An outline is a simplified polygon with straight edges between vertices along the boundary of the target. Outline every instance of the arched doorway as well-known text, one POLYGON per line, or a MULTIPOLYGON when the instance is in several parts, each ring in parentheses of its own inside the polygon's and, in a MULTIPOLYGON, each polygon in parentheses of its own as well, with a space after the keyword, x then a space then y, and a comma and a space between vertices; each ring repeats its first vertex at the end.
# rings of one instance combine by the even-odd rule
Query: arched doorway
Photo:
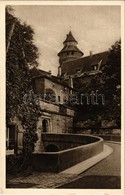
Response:
POLYGON ((47 132, 48 130, 48 121, 45 119, 43 119, 42 124, 42 128, 43 132, 47 132))
POLYGON ((45 152, 58 152, 59 151, 59 147, 56 145, 54 144, 50 144, 45 147, 45 152))

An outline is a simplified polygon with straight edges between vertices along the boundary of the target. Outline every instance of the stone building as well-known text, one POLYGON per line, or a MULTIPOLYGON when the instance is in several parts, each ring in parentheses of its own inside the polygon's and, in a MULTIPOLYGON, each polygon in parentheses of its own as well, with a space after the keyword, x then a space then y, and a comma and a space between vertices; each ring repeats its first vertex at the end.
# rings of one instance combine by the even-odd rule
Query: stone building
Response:
POLYGON ((65 69, 63 67, 64 62, 71 61, 77 59, 79 59, 82 55, 83 57, 83 52, 81 51, 80 50, 77 46, 78 43, 73 36, 71 30, 68 35, 67 33, 67 35, 66 40, 63 42, 64 46, 62 50, 58 53, 59 59, 59 61, 61 69, 61 70, 65 69))
MULTIPOLYGON (((53 133, 67 133, 72 132, 73 128, 73 120, 75 112, 74 108, 68 105, 68 101, 73 94, 77 93, 77 90, 73 89, 68 83, 57 77, 53 76, 50 72, 46 72, 41 70, 36 69, 32 69, 31 71, 32 79, 32 83, 33 89, 37 99, 39 100, 39 104, 41 109, 41 115, 38 120, 37 126, 37 130, 38 140, 35 149, 35 151, 39 150, 40 152, 40 148, 39 143, 41 143, 41 136, 42 132, 53 133)), ((7 129, 7 138, 6 142, 7 148, 7 154, 14 153, 14 152, 19 153, 22 151, 23 147, 23 129, 19 120, 15 117, 12 122, 13 123, 8 124, 7 129)))
MULTIPOLYGON (((66 38, 67 39, 63 42, 64 46, 62 50, 58 54, 59 58, 59 62, 58 73, 57 77, 52 75, 50 71, 48 72, 41 70, 35 68, 30 71, 32 78, 32 83, 33 89, 35 94, 40 97, 39 101, 41 110, 41 115, 39 119, 38 118, 37 128, 38 142, 35 150, 40 147, 39 145, 41 137, 42 132, 65 133, 73 132, 74 118, 76 111, 73 107, 69 106, 68 102, 71 97, 78 92, 79 89, 75 89, 74 82, 75 79, 79 80, 79 79, 83 81, 86 85, 90 82, 93 75, 98 74, 102 74, 102 67, 105 66, 108 58, 108 51, 92 55, 92 52, 90 52, 90 56, 83 57, 83 53, 77 46, 77 42, 70 31, 66 38)), ((16 117, 12 122, 12 124, 9 124, 7 128, 7 150, 14 150, 19 153, 23 147, 23 130, 20 122, 16 117)), ((77 125, 79 122, 77 120, 77 125)))
MULTIPOLYGON (((93 76, 94 76, 97 74, 101 74, 103 66, 105 66, 107 62, 109 53, 108 51, 103 52, 95 54, 92 54, 92 51, 90 51, 90 55, 88 56, 83 57, 83 53, 77 46, 78 42, 75 39, 70 30, 69 34, 67 34, 66 40, 63 42, 64 46, 62 50, 58 53, 59 58, 59 62, 60 64, 58 68, 58 77, 60 77, 66 81, 68 81, 71 77, 73 81, 83 81, 81 82, 86 84, 85 85, 89 84, 93 76)), ((73 82, 74 84, 76 83, 74 82, 73 82)))
POLYGON ((71 95, 75 92, 74 89, 67 85, 68 84, 55 77, 51 75, 47 76, 44 75, 42 76, 33 77, 32 81, 33 87, 35 94, 40 95, 41 98, 40 103, 40 107, 42 111, 42 115, 39 120, 39 129, 40 127, 43 132, 65 133, 67 133, 72 131, 73 123, 74 109, 70 107, 68 107, 67 103, 66 103, 71 95))

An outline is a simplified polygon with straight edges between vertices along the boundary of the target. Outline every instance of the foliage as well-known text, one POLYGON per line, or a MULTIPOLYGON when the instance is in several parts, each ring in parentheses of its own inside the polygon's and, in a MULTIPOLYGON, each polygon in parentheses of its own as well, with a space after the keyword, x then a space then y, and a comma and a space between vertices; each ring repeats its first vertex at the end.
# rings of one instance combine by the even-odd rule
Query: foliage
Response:
POLYGON ((114 45, 113 44, 110 50, 109 57, 107 64, 103 69, 102 79, 103 83, 103 88, 105 91, 106 101, 107 99, 106 105, 107 113, 111 113, 112 118, 114 118, 118 120, 120 123, 121 108, 120 110, 121 100, 121 41, 116 41, 114 45))
POLYGON ((12 173, 10 174, 14 173, 19 172, 20 169, 24 160, 24 157, 21 155, 10 155, 6 156, 6 165, 7 173, 12 173))
POLYGON ((120 41, 116 41, 114 45, 112 45, 109 53, 109 58, 107 63, 108 64, 104 66, 102 70, 103 72, 103 78, 104 78, 106 82, 104 83, 108 84, 108 81, 112 82, 113 81, 112 85, 113 89, 112 89, 114 93, 115 91, 117 86, 121 84, 121 41, 119 40, 120 41))
POLYGON ((84 78, 80 80, 75 79, 75 86, 80 89, 80 96, 83 92, 83 94, 91 94, 92 91, 96 92, 97 89, 99 92, 99 94, 103 94, 104 96, 105 103, 103 106, 100 101, 98 105, 86 105, 86 104, 78 106, 79 110, 83 110, 87 118, 92 118, 94 115, 97 119, 99 115, 103 117, 101 118, 107 118, 116 119, 117 121, 118 126, 120 126, 120 104, 121 84, 121 41, 117 41, 114 45, 112 45, 110 50, 109 53, 108 60, 105 66, 102 67, 102 73, 91 76, 91 80, 89 84, 85 83, 84 78))
POLYGON ((33 29, 28 25, 25 23, 21 23, 18 18, 14 17, 10 12, 11 12, 11 10, 7 8, 6 11, 6 46, 7 50, 6 59, 6 103, 7 101, 6 108, 6 113, 7 123, 12 120, 15 116, 21 121, 24 129, 24 142, 25 148, 24 152, 26 156, 27 155, 31 153, 33 149, 34 141, 35 143, 37 139, 36 132, 37 118, 39 117, 40 109, 38 105, 36 103, 34 94, 32 90, 30 71, 31 67, 36 67, 38 64, 37 60, 39 53, 38 55, 38 50, 34 43, 33 37, 34 33, 33 29), (25 101, 25 95, 30 96, 30 101, 25 101))
POLYGON ((41 111, 40 113, 40 108, 39 103, 36 98, 33 91, 31 90, 30 89, 29 93, 25 94, 23 101, 20 107, 19 113, 19 117, 22 122, 22 125, 24 129, 24 147, 23 149, 24 153, 32 153, 32 152, 34 148, 34 144, 37 140, 36 130, 37 128, 38 116, 39 118, 41 111))

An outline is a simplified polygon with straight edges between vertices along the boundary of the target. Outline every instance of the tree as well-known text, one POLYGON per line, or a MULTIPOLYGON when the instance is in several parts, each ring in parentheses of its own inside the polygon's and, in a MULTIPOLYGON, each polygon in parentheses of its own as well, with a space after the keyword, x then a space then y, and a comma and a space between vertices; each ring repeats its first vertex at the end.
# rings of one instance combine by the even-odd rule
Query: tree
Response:
POLYGON ((40 112, 39 106, 36 102, 35 96, 33 92, 31 82, 30 69, 37 66, 38 64, 37 60, 39 55, 37 47, 35 46, 33 38, 34 32, 30 25, 23 23, 17 18, 13 16, 11 10, 7 6, 6 13, 6 119, 8 124, 16 116, 22 123, 24 131, 24 151, 25 155, 31 153, 33 149, 34 142, 36 142, 37 138, 36 134, 37 122, 40 112), (30 101, 25 101, 25 96, 30 97, 30 101))
POLYGON ((108 59, 106 63, 107 64, 102 67, 102 73, 91 76, 91 80, 88 84, 84 82, 84 78, 79 79, 75 79, 75 84, 74 82, 76 88, 80 89, 80 95, 83 94, 91 94, 92 90, 95 93, 97 89, 104 97, 104 106, 101 102, 97 105, 87 104, 77 106, 78 110, 82 112, 86 113, 84 117, 93 118, 94 115, 97 119, 99 115, 103 118, 108 118, 115 119, 117 124, 116 125, 120 127, 120 117, 121 113, 120 106, 121 83, 121 41, 116 41, 114 45, 112 45, 110 51, 109 49, 109 54, 108 59))
POLYGON ((120 126, 121 110, 120 105, 121 105, 120 101, 121 103, 121 40, 117 41, 116 41, 114 45, 112 45, 109 53, 109 57, 107 63, 107 65, 103 67, 102 72, 103 70, 102 78, 101 78, 103 82, 103 88, 105 92, 106 100, 106 107, 107 113, 110 113, 111 117, 117 120, 119 124, 118 126, 120 126))

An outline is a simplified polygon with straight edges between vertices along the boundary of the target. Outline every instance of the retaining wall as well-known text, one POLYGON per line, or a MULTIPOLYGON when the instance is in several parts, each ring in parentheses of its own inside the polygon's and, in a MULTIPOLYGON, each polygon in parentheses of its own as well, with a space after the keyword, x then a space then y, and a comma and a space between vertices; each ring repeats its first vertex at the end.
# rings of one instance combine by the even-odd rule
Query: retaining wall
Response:
POLYGON ((68 149, 79 146, 88 144, 93 143, 99 140, 99 139, 94 136, 94 137, 90 135, 86 135, 82 136, 83 135, 66 134, 55 134, 49 133, 45 134, 47 133, 42 133, 42 142, 45 150, 47 146, 51 144, 55 145, 60 149, 58 150, 63 150, 68 149))
MULTIPOLYGON (((58 172, 62 171, 83 161, 89 158, 98 154, 103 151, 103 139, 95 136, 85 135, 67 134, 63 136, 62 134, 57 134, 58 139, 60 136, 60 139, 65 138, 70 140, 72 138, 75 142, 75 138, 77 142, 79 139, 80 144, 83 142, 81 141, 86 139, 84 138, 91 140, 91 143, 84 145, 79 146, 69 149, 64 150, 57 152, 50 152, 34 153, 33 156, 32 162, 34 170, 38 171, 53 172, 58 172), (92 143, 92 139, 93 141, 94 143, 92 143), (94 139, 95 140, 97 141, 94 142, 94 139)), ((56 139, 56 136, 52 134, 51 135, 51 139, 53 135, 53 139, 56 139)), ((46 137, 47 139, 47 133, 46 136, 44 138, 46 137)), ((49 135, 48 136, 50 139, 49 135)))

